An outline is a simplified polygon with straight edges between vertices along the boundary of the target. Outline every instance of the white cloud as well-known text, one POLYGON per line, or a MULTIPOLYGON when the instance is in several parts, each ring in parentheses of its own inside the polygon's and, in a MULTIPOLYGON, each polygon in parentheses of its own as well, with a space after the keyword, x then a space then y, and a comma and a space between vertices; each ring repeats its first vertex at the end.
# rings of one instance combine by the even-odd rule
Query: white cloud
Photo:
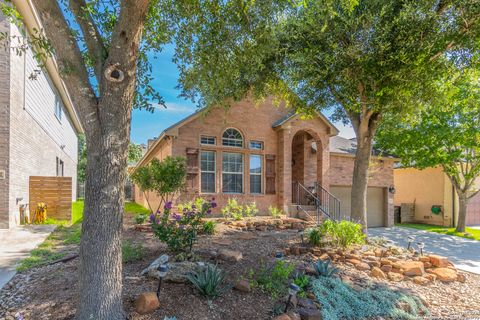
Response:
POLYGON ((177 103, 173 102, 165 102, 166 108, 164 106, 160 105, 157 103, 152 103, 153 107, 160 112, 165 113, 166 113, 189 114, 195 112, 196 109, 195 106, 191 106, 177 103))

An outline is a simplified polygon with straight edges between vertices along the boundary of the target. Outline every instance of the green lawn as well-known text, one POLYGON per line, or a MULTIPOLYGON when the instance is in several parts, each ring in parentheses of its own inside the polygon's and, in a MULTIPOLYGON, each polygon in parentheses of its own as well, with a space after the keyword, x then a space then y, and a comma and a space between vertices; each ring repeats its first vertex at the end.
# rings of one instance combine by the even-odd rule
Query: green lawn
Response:
MULTIPOLYGON (((83 219, 83 214, 84 204, 83 200, 79 200, 72 203, 72 222, 66 221, 60 221, 50 218, 44 223, 51 224, 56 224, 57 227, 53 233, 47 237, 47 239, 35 249, 31 251, 30 256, 22 261, 17 268, 18 271, 22 271, 60 259, 67 255, 70 251, 61 251, 63 247, 74 244, 79 244, 81 235, 81 223, 83 219)), ((135 215, 143 213, 149 214, 149 210, 133 202, 125 202, 125 213, 135 215)), ((126 257, 130 260, 134 260, 141 256, 141 248, 136 245, 125 245, 126 257)))
POLYGON ((455 232, 455 228, 451 228, 431 225, 407 223, 397 224, 397 226, 417 229, 444 234, 456 236, 480 241, 480 230, 466 227, 466 233, 455 232))

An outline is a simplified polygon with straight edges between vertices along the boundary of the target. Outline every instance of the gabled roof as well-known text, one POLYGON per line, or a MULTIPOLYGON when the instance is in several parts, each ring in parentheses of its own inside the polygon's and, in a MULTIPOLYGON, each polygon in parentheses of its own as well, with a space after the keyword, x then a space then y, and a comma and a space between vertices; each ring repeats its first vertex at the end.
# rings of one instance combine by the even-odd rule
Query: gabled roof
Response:
MULTIPOLYGON (((286 123, 300 116, 302 116, 301 115, 293 111, 292 111, 285 116, 279 119, 272 124, 272 128, 276 128, 281 126, 286 123)), ((316 112, 317 116, 323 121, 324 121, 331 130, 331 134, 336 136, 339 132, 339 131, 327 117, 320 112, 316 112)))
MULTIPOLYGON (((53 83, 60 95, 63 103, 67 110, 73 124, 78 133, 83 133, 83 129, 80 122, 78 115, 73 105, 73 103, 65 84, 61 78, 58 66, 55 58, 52 54, 45 59, 45 67, 53 83)), ((13 0, 14 5, 21 15, 23 19, 23 22, 30 35, 39 30, 43 30, 38 14, 31 1, 19 0, 13 0)))

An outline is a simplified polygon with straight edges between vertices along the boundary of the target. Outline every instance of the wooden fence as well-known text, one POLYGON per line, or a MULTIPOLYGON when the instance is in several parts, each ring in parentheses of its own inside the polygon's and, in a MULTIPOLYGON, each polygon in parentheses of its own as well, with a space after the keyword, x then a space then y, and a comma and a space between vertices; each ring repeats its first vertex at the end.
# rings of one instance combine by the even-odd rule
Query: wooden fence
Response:
POLYGON ((71 220, 72 206, 72 177, 54 177, 34 176, 30 176, 29 183, 29 198, 30 216, 33 217, 38 203, 45 203, 47 206, 47 218, 54 218, 60 220, 71 220))

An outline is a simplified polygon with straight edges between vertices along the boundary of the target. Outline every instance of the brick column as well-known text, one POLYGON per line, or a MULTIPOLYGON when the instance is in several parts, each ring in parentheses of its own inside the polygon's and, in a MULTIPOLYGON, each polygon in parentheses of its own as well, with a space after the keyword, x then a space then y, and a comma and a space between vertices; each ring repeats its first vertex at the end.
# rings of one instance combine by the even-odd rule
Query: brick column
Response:
POLYGON ((281 209, 283 209, 287 215, 291 204, 292 192, 292 175, 291 171, 292 159, 292 140, 289 128, 278 130, 278 163, 277 167, 278 179, 278 204, 281 209))

